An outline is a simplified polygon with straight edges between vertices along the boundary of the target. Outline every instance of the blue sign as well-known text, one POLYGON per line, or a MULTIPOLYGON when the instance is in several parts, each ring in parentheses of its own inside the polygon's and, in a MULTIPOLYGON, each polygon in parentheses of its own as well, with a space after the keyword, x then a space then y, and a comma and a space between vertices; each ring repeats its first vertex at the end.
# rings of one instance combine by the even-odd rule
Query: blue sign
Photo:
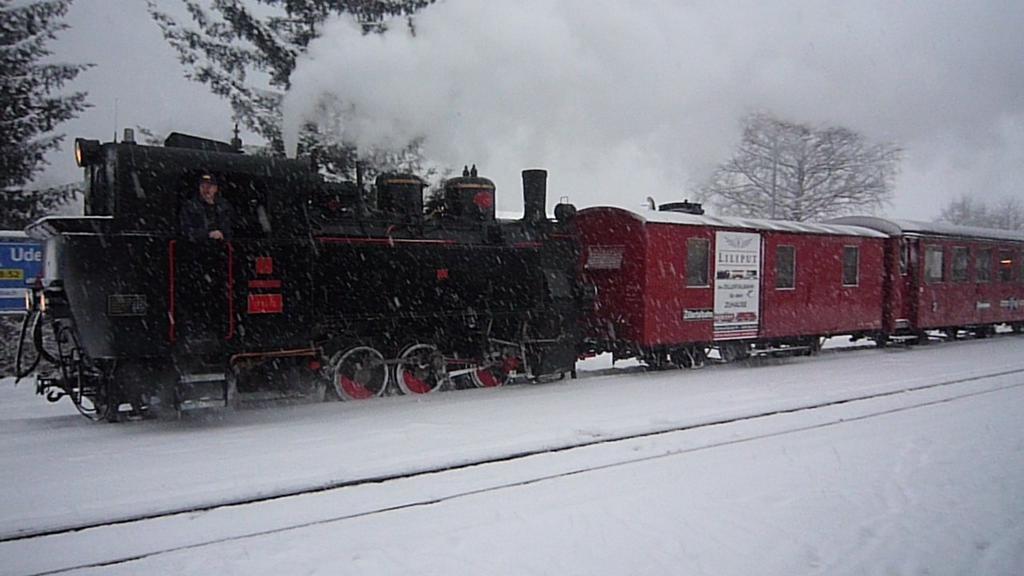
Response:
POLYGON ((25 313, 25 292, 43 273, 43 247, 41 243, 30 240, 24 234, 8 232, 0 232, 0 313, 25 313))

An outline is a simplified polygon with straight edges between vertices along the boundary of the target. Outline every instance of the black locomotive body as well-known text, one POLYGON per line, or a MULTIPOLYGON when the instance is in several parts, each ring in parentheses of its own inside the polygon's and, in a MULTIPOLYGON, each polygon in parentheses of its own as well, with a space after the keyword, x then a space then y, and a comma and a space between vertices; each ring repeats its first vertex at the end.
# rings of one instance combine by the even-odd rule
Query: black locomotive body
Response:
POLYGON ((29 235, 46 241, 46 277, 32 299, 36 344, 56 368, 39 379, 39 391, 54 399, 68 394, 82 410, 109 419, 161 408, 185 409, 227 405, 247 394, 335 394, 350 400, 395 392, 426 393, 448 386, 496 386, 519 374, 534 378, 573 372, 576 355, 578 303, 573 281, 578 250, 565 222, 548 220, 544 214, 545 172, 524 171, 526 214, 520 221, 494 218, 494 185, 473 171, 448 181, 439 202, 426 214, 423 205, 424 182, 412 175, 382 175, 368 193, 361 183, 326 183, 306 161, 243 155, 232 145, 175 134, 162 147, 78 140, 75 153, 87 176, 84 217, 47 217, 28 227, 29 235), (204 174, 215 175, 235 214, 232 240, 189 241, 178 230, 178 214, 204 174), (43 328, 53 328, 55 346, 43 346, 43 328))

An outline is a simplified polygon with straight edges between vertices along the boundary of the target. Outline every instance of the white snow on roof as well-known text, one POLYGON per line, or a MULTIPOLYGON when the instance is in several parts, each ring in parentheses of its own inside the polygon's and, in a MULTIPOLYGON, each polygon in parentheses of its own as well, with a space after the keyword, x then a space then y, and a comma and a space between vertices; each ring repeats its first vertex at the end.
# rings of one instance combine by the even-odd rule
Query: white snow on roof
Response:
POLYGON ((887 235, 875 229, 851 225, 827 224, 732 217, 722 217, 706 215, 697 215, 667 211, 646 211, 639 213, 626 208, 611 206, 602 206, 583 209, 579 213, 583 215, 591 211, 612 209, 628 212, 642 222, 671 224, 691 226, 700 226, 781 232, 872 237, 886 237, 887 235))
POLYGON ((891 236, 906 235, 932 235, 971 238, 978 238, 1024 242, 1024 232, 968 226, 961 226, 939 222, 927 222, 866 216, 851 216, 830 220, 829 223, 843 225, 862 226, 883 232, 891 236))

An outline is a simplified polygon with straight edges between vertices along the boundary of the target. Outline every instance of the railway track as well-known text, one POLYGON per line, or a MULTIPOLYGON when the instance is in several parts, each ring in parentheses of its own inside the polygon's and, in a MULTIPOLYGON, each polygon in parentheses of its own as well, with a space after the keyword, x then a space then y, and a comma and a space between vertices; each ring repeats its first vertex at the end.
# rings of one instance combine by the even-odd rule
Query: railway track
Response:
MULTIPOLYGON (((802 411, 937 387, 977 379, 972 377, 951 380, 941 383, 924 385, 824 402, 804 404, 780 410, 769 410, 736 417, 709 420, 685 425, 667 426, 636 434, 614 435, 600 435, 590 440, 558 446, 517 451, 497 457, 476 460, 458 464, 423 468, 403 473, 377 475, 342 481, 330 482, 249 498, 242 498, 203 505, 171 509, 151 514, 129 515, 101 522, 86 522, 39 530, 28 530, 12 535, 0 535, 0 544, 32 538, 52 536, 101 527, 155 519, 181 514, 199 513, 220 508, 253 504, 301 495, 384 482, 493 463, 510 461, 545 453, 555 453, 602 444, 672 433, 802 411)), ((633 367, 604 369, 582 374, 582 378, 599 377, 648 371, 643 365, 633 367)), ((845 353, 874 347, 853 346, 824 349, 821 354, 845 353)), ((758 364, 777 362, 780 358, 768 357, 753 357, 740 362, 758 364)))
POLYGON ((148 539, 141 549, 117 550, 65 562, 56 561, 44 569, 24 572, 32 575, 57 574, 80 569, 109 567, 164 554, 420 507, 438 504, 449 500, 669 457, 888 415, 1024 386, 1024 367, 932 382, 902 388, 823 401, 810 401, 782 409, 770 410, 676 426, 666 426, 635 433, 611 436, 597 434, 589 439, 555 447, 540 447, 449 466, 425 467, 412 471, 336 482, 264 496, 72 526, 0 538, 0 557, 12 557, 78 540, 84 549, 96 549, 87 542, 117 540, 112 534, 174 532, 173 526, 211 516, 256 518, 269 507, 293 505, 299 498, 333 498, 350 492, 359 503, 337 513, 315 513, 275 524, 238 522, 236 526, 249 526, 229 533, 148 539), (644 440, 690 434, 699 431, 721 430, 714 440, 659 450, 617 450, 644 440), (422 483, 453 488, 434 488, 420 498, 362 498, 366 494, 378 494, 392 486, 422 483), (507 466, 504 472, 488 482, 451 482, 452 478, 463 478, 496 466, 507 466), (525 463, 541 459, 546 463, 540 471, 516 472, 525 463), (815 418, 791 422, 785 416, 812 412, 815 418), (594 459, 595 450, 609 452, 609 456, 594 459), (751 431, 735 432, 751 424, 751 431), (590 454, 585 458, 573 458, 584 453, 590 454))

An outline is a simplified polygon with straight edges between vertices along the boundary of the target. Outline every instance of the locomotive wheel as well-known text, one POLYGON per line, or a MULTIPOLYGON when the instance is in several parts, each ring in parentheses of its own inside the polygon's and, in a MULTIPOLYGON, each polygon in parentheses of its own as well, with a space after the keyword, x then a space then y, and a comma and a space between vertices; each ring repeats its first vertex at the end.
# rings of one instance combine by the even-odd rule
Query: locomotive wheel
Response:
POLYGON ((507 356, 502 359, 500 364, 490 366, 476 370, 470 374, 470 378, 474 385, 479 388, 484 388, 499 387, 509 383, 512 379, 514 373, 518 372, 522 364, 521 360, 517 357, 513 356, 507 356))
POLYGON ((403 394, 426 394, 436 391, 446 380, 444 359, 435 345, 419 343, 411 345, 404 349, 399 357, 399 362, 394 369, 397 383, 403 394))
POLYGON ((367 346, 358 346, 335 353, 330 362, 330 371, 333 387, 339 397, 345 400, 358 400, 381 396, 385 391, 389 382, 389 373, 382 354, 374 348, 367 346))

